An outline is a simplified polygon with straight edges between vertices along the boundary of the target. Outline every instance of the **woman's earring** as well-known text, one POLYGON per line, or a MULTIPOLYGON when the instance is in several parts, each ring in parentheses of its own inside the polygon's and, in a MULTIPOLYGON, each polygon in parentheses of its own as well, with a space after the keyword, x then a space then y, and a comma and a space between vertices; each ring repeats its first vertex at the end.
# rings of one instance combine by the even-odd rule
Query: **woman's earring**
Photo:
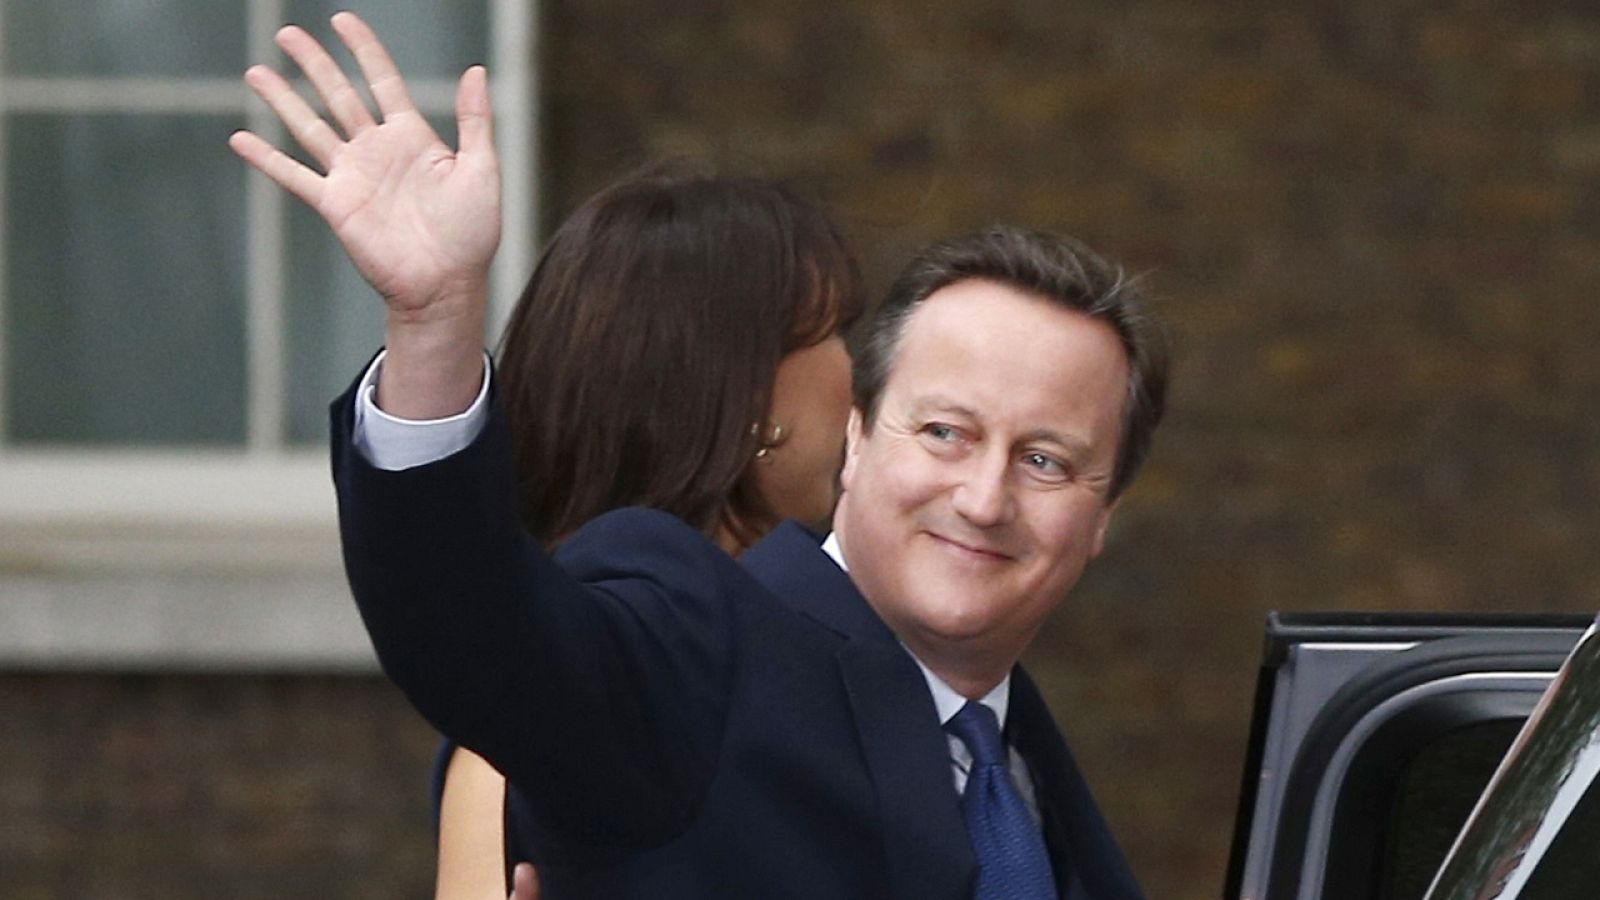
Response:
POLYGON ((753 427, 753 432, 759 437, 759 446, 755 453, 756 459, 767 459, 772 451, 783 444, 787 435, 781 424, 773 423, 766 434, 761 433, 759 424, 753 427))

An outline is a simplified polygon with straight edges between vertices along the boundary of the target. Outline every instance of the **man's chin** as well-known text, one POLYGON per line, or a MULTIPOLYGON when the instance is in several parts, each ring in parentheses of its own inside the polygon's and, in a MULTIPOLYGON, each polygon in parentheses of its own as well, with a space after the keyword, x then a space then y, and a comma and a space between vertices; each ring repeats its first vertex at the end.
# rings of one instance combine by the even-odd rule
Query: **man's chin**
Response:
POLYGON ((995 622, 986 609, 968 604, 952 605, 950 608, 920 615, 914 625, 915 630, 924 640, 948 647, 967 645, 984 638, 994 632, 995 622))

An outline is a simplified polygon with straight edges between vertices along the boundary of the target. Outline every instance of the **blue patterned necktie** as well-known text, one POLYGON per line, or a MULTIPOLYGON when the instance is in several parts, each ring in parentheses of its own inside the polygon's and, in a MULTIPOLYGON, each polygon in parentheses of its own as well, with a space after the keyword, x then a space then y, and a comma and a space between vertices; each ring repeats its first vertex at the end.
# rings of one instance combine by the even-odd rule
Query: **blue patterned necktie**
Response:
POLYGON ((962 800, 969 835, 979 866, 975 900, 1053 900, 1057 897, 1048 854, 1040 831, 1010 777, 1007 752, 1002 741, 994 712, 979 702, 969 701, 944 727, 963 741, 974 756, 962 800))

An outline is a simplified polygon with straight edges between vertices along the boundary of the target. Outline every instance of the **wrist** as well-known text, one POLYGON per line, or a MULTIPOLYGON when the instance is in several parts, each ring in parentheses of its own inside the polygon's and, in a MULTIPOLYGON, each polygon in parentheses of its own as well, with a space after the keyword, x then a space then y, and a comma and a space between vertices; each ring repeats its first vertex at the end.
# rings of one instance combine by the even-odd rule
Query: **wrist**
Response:
POLYGON ((469 407, 480 390, 484 374, 484 316, 481 303, 469 311, 444 316, 441 309, 429 314, 388 314, 385 335, 386 358, 379 375, 376 403, 384 412, 400 418, 422 420, 444 418, 460 413, 469 407))
POLYGON ((374 281, 384 299, 387 331, 399 328, 408 330, 463 329, 482 325, 488 303, 488 274, 486 270, 430 286, 425 290, 389 292, 374 281))

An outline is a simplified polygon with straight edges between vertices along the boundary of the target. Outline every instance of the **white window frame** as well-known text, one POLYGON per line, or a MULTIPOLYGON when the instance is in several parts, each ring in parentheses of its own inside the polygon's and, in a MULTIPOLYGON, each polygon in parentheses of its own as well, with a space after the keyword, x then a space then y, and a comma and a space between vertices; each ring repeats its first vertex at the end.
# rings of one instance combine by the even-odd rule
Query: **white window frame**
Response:
MULTIPOLYGON (((86 542, 103 549, 125 534, 140 560, 204 566, 189 547, 195 535, 233 534, 241 544, 255 544, 260 532, 300 534, 319 565, 336 558, 333 505, 326 451, 284 444, 285 211, 295 201, 259 173, 250 172, 247 191, 247 441, 238 450, 172 450, 15 446, 0 441, 0 547, 0 571, 24 557, 34 568, 74 567, 83 557, 86 542), (150 534, 173 536, 151 542, 150 534)), ((503 181, 504 228, 493 277, 489 334, 497 336, 532 265, 540 196, 537 189, 537 5, 521 0, 487 0, 491 80, 503 181)), ((14 113, 240 114, 252 130, 285 147, 284 132, 273 114, 235 78, 35 78, 0 75, 0 172, 4 172, 5 127, 14 113)), ((248 0, 248 60, 282 60, 271 38, 283 21, 283 0, 248 0)), ((454 80, 434 78, 410 81, 413 95, 424 114, 453 115, 454 80)), ((5 233, 12 226, 0 179, 0 285, 6 284, 5 233)), ((0 335, 4 334, 7 305, 0 296, 0 335)), ((0 392, 8 372, 0 356, 0 392)), ((217 559, 234 559, 238 554, 218 551, 217 559)))
MULTIPOLYGON (((284 443, 284 281, 286 210, 295 201, 258 173, 247 173, 247 442, 237 450, 7 446, 0 441, 0 669, 371 671, 375 664, 340 571, 334 506, 326 451, 284 443)), ((498 336, 533 263, 539 217, 537 83, 538 4, 520 0, 485 0, 489 25, 489 63, 503 184, 503 237, 495 262, 488 337, 498 336)), ((14 113, 236 114, 267 139, 286 147, 282 127, 236 78, 25 78, 0 75, 0 172, 4 172, 5 127, 14 113)), ((271 38, 283 20, 283 0, 237 0, 248 5, 248 61, 283 61, 271 38)), ((426 114, 453 114, 454 81, 435 78, 410 81, 417 104, 426 114)), ((6 285, 4 229, 12 226, 0 177, 0 286, 6 285)), ((5 333, 6 298, 0 295, 0 337, 5 333)), ((0 357, 0 397, 4 397, 5 360, 0 357)), ((219 133, 217 152, 229 154, 219 133)))

